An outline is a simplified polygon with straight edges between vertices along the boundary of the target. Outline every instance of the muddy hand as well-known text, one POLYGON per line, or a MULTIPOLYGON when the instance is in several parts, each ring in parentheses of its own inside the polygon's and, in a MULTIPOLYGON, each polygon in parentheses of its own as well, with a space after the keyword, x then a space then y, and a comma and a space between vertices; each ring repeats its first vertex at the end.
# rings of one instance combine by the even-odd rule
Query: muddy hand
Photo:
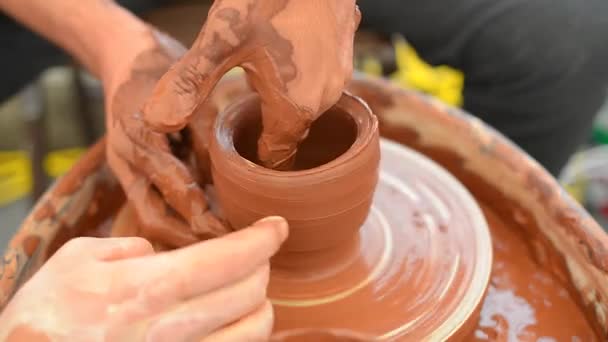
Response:
POLYGON ((155 254, 151 244, 143 238, 77 238, 70 241, 57 251, 33 277, 19 290, 0 316, 0 341, 195 341, 267 341, 271 332, 273 323, 272 307, 266 296, 269 273, 269 259, 277 251, 287 235, 287 224, 282 218, 267 218, 250 227, 228 235, 169 252, 155 254))
POLYGON ((251 86, 259 93, 262 99, 263 131, 259 141, 259 158, 267 167, 280 168, 289 162, 294 154, 298 143, 306 136, 310 124, 323 112, 337 102, 345 85, 351 79, 352 69, 353 39, 360 20, 360 15, 354 0, 216 0, 209 13, 207 21, 193 46, 185 55, 158 83, 153 94, 144 107, 144 119, 155 131, 163 133, 176 131, 186 126, 196 108, 203 103, 219 79, 232 67, 241 66, 245 69, 251 86))
POLYGON ((107 157, 110 166, 120 181, 129 199, 133 203, 142 225, 143 235, 148 238, 161 241, 173 247, 183 246, 196 242, 202 237, 207 238, 224 234, 229 231, 209 210, 203 191, 196 183, 189 168, 173 154, 166 134, 152 131, 145 125, 139 112, 141 107, 150 94, 156 82, 185 51, 182 45, 165 35, 147 27, 138 35, 124 35, 132 41, 122 42, 123 49, 113 59, 107 62, 108 67, 102 76, 106 98, 107 113, 106 120, 108 135, 107 157))
POLYGON ((164 236, 173 247, 188 244, 199 240, 201 236, 216 236, 228 231, 208 210, 202 191, 193 180, 192 174, 185 165, 172 154, 166 135, 152 132, 145 126, 139 112, 146 98, 152 91, 154 85, 173 63, 185 53, 185 48, 170 38, 157 33, 138 18, 121 7, 113 1, 103 0, 27 0, 1 0, 0 9, 66 50, 92 73, 102 81, 105 93, 106 115, 106 127, 108 132, 107 155, 110 166, 116 174, 146 229, 146 236, 155 237, 164 236))

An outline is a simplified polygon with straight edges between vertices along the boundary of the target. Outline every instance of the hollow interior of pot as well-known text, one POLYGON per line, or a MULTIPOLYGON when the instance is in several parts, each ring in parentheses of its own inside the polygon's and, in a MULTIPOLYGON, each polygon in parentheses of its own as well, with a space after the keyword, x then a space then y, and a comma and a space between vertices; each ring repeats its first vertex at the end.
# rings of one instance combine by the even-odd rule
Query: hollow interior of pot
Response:
MULTIPOLYGON (((334 107, 324 113, 312 124, 307 136, 299 145, 295 158, 295 162, 292 170, 297 171, 311 169, 328 163, 344 154, 353 144, 357 138, 358 132, 357 124, 351 116, 339 107, 334 107)), ((235 125, 233 138, 235 149, 243 158, 260 165, 257 150, 257 143, 262 131, 262 120, 260 110, 245 116, 235 125)))

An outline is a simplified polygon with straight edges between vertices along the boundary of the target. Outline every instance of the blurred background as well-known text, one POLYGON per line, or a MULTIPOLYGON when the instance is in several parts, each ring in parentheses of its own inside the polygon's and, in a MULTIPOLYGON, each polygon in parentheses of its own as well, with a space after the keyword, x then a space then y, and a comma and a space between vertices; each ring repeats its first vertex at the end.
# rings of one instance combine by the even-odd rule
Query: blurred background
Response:
MULTIPOLYGON (((53 182, 70 168, 83 152, 103 134, 103 98, 99 83, 65 55, 32 34, 31 38, 15 37, 14 45, 31 50, 33 58, 13 74, 3 78, 0 88, 0 144, 0 248, 3 248, 37 199, 53 182)), ((356 68, 364 73, 386 77, 403 87, 414 89, 428 93, 451 105, 460 106, 462 102, 462 88, 465 75, 446 66, 432 67, 419 58, 415 50, 401 36, 381 37, 370 32, 360 31, 356 39, 356 68)), ((559 180, 604 226, 608 228, 608 101, 599 114, 587 142, 571 160, 559 180)), ((208 10, 209 1, 171 1, 168 5, 164 1, 126 0, 123 4, 146 20, 189 46, 199 32, 208 10)))

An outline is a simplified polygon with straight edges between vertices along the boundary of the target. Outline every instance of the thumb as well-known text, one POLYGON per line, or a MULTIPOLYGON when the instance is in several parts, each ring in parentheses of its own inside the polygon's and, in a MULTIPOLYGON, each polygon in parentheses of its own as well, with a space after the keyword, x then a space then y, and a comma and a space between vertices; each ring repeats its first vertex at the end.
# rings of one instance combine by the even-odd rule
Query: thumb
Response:
POLYGON ((178 131, 185 127, 198 106, 204 102, 213 88, 230 67, 228 63, 216 63, 206 58, 196 50, 190 50, 173 66, 162 77, 156 85, 151 95, 142 108, 144 122, 155 131, 165 133, 178 131))
POLYGON ((106 261, 111 261, 153 254, 154 250, 152 246, 147 240, 138 237, 116 238, 103 238, 79 237, 68 241, 57 251, 56 256, 60 258, 65 258, 71 260, 77 260, 87 256, 97 260, 106 261))

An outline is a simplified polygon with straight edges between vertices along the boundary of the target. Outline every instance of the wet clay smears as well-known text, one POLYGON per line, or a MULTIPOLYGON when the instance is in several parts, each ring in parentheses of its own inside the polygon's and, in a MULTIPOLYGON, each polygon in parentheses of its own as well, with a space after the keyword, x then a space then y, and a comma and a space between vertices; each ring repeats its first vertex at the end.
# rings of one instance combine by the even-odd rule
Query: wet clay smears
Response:
MULTIPOLYGON (((478 176, 464 167, 463 159, 450 150, 435 148, 421 144, 419 135, 413 130, 382 125, 383 134, 415 148, 448 169, 475 194, 477 200, 484 211, 491 230, 494 247, 494 258, 492 278, 481 314, 481 319, 473 337, 478 341, 517 341, 528 338, 533 341, 545 336, 561 340, 570 341, 572 336, 581 336, 583 341, 598 341, 594 328, 589 322, 584 312, 558 277, 563 272, 559 266, 551 265, 541 266, 535 262, 535 257, 530 248, 530 243, 539 237, 537 228, 530 226, 522 226, 512 221, 514 208, 519 208, 517 203, 511 201, 478 176), (554 321, 559 323, 554 327, 554 321)), ((522 220, 531 225, 535 222, 532 216, 522 220)), ((515 211, 523 214, 528 212, 522 208, 515 211)))
POLYGON ((205 154, 205 139, 201 137, 212 118, 200 119, 202 115, 212 115, 204 103, 219 80, 232 67, 240 65, 246 70, 251 85, 262 95, 263 133, 260 137, 258 153, 263 164, 274 168, 291 161, 297 145, 303 139, 310 124, 323 106, 322 101, 332 106, 344 87, 344 70, 352 70, 352 42, 358 18, 354 0, 312 0, 305 2, 285 0, 243 1, 217 0, 212 7, 204 27, 192 48, 188 52, 178 43, 153 29, 143 30, 135 53, 127 49, 123 56, 110 61, 103 77, 110 112, 107 122, 109 141, 107 152, 109 164, 119 179, 142 224, 143 234, 174 247, 184 246, 203 239, 222 235, 230 231, 210 210, 205 196, 200 187, 209 180, 205 154), (337 35, 301 35, 301 29, 292 19, 303 13, 317 13, 321 19, 318 25, 337 35), (185 139, 186 134, 193 139, 189 161, 177 158, 171 142, 185 139), (320 47, 329 48, 330 56, 325 63, 312 62, 320 47), (328 82, 329 73, 335 73, 337 82, 328 82), (180 132, 189 123, 201 126, 180 132), (322 97, 330 88, 333 95, 328 100, 322 97), (312 92, 315 106, 308 106, 312 92), (311 89, 311 79, 315 82, 315 89, 311 89), (198 112, 198 120, 190 120, 198 112), (342 11, 350 15, 337 16, 342 11))
MULTIPOLYGON (((572 336, 578 336, 583 341, 596 341, 593 330, 587 322, 583 313, 568 293, 566 288, 550 273, 535 263, 524 236, 518 227, 507 226, 486 206, 482 204, 486 218, 490 226, 494 245, 494 261, 490 288, 481 310, 481 318, 473 336, 467 340, 488 341, 504 341, 537 340, 542 337, 553 338, 558 341, 565 340, 570 341, 572 336)), ((422 215, 412 215, 414 226, 425 227, 425 221, 422 215)), ((367 261, 375 259, 373 251, 368 250, 367 261)), ((281 323, 282 309, 280 308, 274 312, 278 314, 277 318, 281 323)), ((403 201, 393 200, 385 203, 400 203, 403 201)), ((449 225, 438 225, 444 229, 449 229, 449 225)), ((281 279, 280 273, 272 276, 281 279)), ((378 315, 374 315, 367 318, 374 319, 378 315)), ((309 286, 308 291, 315 290, 309 286)))
MULTIPOLYGON (((93 193, 89 201, 87 210, 78 217, 71 216, 66 217, 61 211, 55 211, 49 216, 45 218, 53 221, 59 225, 56 234, 46 247, 44 257, 46 259, 53 255, 64 243, 73 238, 80 236, 103 237, 109 236, 111 223, 116 212, 120 210, 126 201, 123 191, 120 186, 112 176, 106 165, 101 172, 103 177, 93 185, 93 193)), ((82 177, 71 177, 65 176, 66 179, 82 181, 82 177)), ((57 200, 61 198, 57 196, 51 196, 51 199, 57 200)), ((73 203, 72 207, 78 207, 78 203, 73 203)))
MULTIPOLYGON (((126 203, 119 211, 111 224, 110 237, 142 237, 147 239, 152 244, 155 251, 158 252, 168 250, 170 249, 161 242, 164 241, 145 235, 145 230, 142 230, 140 221, 138 219, 132 203, 126 203)), ((167 244, 171 241, 164 240, 167 244)))
MULTIPOLYGON (((164 135, 149 131, 143 124, 139 111, 153 88, 155 83, 186 50, 183 46, 148 26, 131 13, 112 1, 88 1, 68 0, 51 3, 43 0, 33 0, 25 2, 18 0, 5 0, 0 2, 0 8, 65 49, 78 60, 103 83, 105 99, 108 137, 106 147, 108 163, 118 177, 130 200, 135 203, 140 217, 157 232, 175 224, 182 225, 179 236, 173 237, 182 245, 198 241, 201 237, 217 236, 227 232, 224 226, 207 213, 204 197, 187 174, 186 168, 168 153, 164 135), (165 220, 162 213, 175 210, 182 216, 181 220, 165 220), (190 231, 189 224, 193 228, 189 235, 182 233, 190 231)), ((69 182, 62 182, 55 194, 63 191, 66 196, 78 186, 83 177, 77 173, 71 173, 69 182)), ((165 229, 164 234, 171 234, 170 227, 165 229)), ((45 211, 52 212, 52 204, 45 211)), ((78 172, 89 172, 81 167, 78 172)), ((44 211, 37 211, 43 217, 44 211)))
MULTIPOLYGON (((562 257, 556 257, 540 234, 534 218, 527 208, 522 208, 520 204, 508 198, 491 184, 467 168, 462 157, 447 148, 440 148, 423 144, 421 136, 413 129, 388 125, 380 125, 384 136, 388 136, 429 156, 452 173, 475 194, 477 200, 484 209, 492 231, 494 244, 500 242, 493 235, 504 236, 506 247, 514 253, 506 253, 495 247, 494 275, 499 274, 498 278, 494 276, 486 301, 497 301, 494 306, 485 306, 484 312, 485 318, 482 322, 486 326, 478 328, 475 339, 494 341, 490 336, 516 336, 520 331, 525 336, 551 336, 553 314, 560 323, 557 334, 569 341, 571 336, 594 336, 590 341, 598 340, 595 327, 590 324, 585 313, 571 295, 569 285, 562 285, 570 281, 565 272, 562 257), (538 244, 541 250, 545 250, 542 266, 534 261, 537 256, 531 249, 531 244, 538 244), (546 298, 555 309, 541 308, 541 314, 536 314, 537 298, 546 298), (505 309, 512 313, 500 318, 500 311, 505 309), (502 287, 492 286, 496 279, 508 279, 508 281, 497 281, 502 287), (535 284, 536 291, 528 290, 528 283, 535 284), (492 321, 491 313, 497 313, 497 322, 492 321), (522 312, 526 315, 522 322, 517 323, 522 312), (514 213, 521 215, 519 219, 514 218, 514 213), (550 298, 541 295, 545 290, 550 298), (533 319, 528 318, 533 311, 533 319), (536 273, 536 278, 530 276, 536 273), (517 302, 522 305, 516 307, 517 302), (572 319, 573 326, 569 325, 572 319)), ((530 184, 530 190, 539 186, 535 184, 530 184)), ((502 149, 491 153, 505 153, 502 149)), ((388 103, 382 102, 380 106, 388 103)))
POLYGON ((206 199, 201 189, 197 184, 186 161, 179 159, 172 149, 171 142, 184 138, 184 134, 175 133, 170 136, 150 130, 145 124, 139 111, 140 106, 144 103, 152 91, 156 82, 185 50, 182 46, 161 33, 150 30, 146 38, 151 41, 148 49, 140 52, 133 61, 127 75, 113 76, 124 78, 113 87, 109 87, 110 92, 108 104, 110 108, 107 121, 108 135, 108 145, 107 154, 108 162, 125 190, 128 198, 135 208, 145 235, 166 241, 175 247, 184 246, 206 238, 222 235, 228 232, 225 226, 209 211, 206 199))
POLYGON ((218 0, 213 4, 204 27, 191 49, 160 81, 143 109, 147 123, 159 132, 174 132, 186 126, 196 109, 205 102, 217 82, 231 67, 240 66, 245 69, 249 83, 262 98, 263 132, 259 140, 259 158, 265 166, 275 169, 288 169, 298 144, 304 139, 311 122, 337 101, 344 86, 351 77, 354 33, 360 21, 360 15, 354 0, 320 0, 298 1, 289 0, 239 1, 218 0), (314 25, 306 18, 314 15, 314 25))
MULTIPOLYGON (((184 61, 189 61, 185 66, 177 65, 180 69, 174 82, 169 82, 175 89, 177 103, 156 101, 157 95, 153 96, 144 107, 147 118, 157 130, 167 131, 180 129, 186 125, 197 108, 202 105, 218 80, 227 70, 241 64, 251 76, 260 73, 266 73, 267 77, 275 77, 270 81, 280 88, 275 92, 279 95, 287 92, 287 83, 296 78, 296 67, 293 61, 293 44, 279 34, 270 21, 286 7, 288 0, 262 1, 243 1, 238 3, 222 0, 217 0, 211 9, 203 30, 189 52, 184 57, 184 61), (262 70, 247 62, 256 45, 260 45, 264 41, 270 41, 263 50, 268 54, 279 70, 277 74, 269 64, 262 70), (240 7, 230 7, 236 4, 240 7), (263 21, 259 18, 268 18, 263 21)), ((283 109, 276 106, 267 115, 271 116, 287 115, 283 109)), ((162 78, 159 84, 157 93, 164 91, 166 78, 162 78)), ((258 84, 257 92, 264 92, 263 84, 258 84)))
POLYGON ((473 337, 473 341, 538 341, 544 338, 547 341, 599 341, 581 309, 571 297, 567 289, 548 271, 535 263, 524 233, 516 228, 508 227, 491 209, 481 204, 490 227, 493 239, 494 257, 490 286, 481 311, 481 319, 473 337))

